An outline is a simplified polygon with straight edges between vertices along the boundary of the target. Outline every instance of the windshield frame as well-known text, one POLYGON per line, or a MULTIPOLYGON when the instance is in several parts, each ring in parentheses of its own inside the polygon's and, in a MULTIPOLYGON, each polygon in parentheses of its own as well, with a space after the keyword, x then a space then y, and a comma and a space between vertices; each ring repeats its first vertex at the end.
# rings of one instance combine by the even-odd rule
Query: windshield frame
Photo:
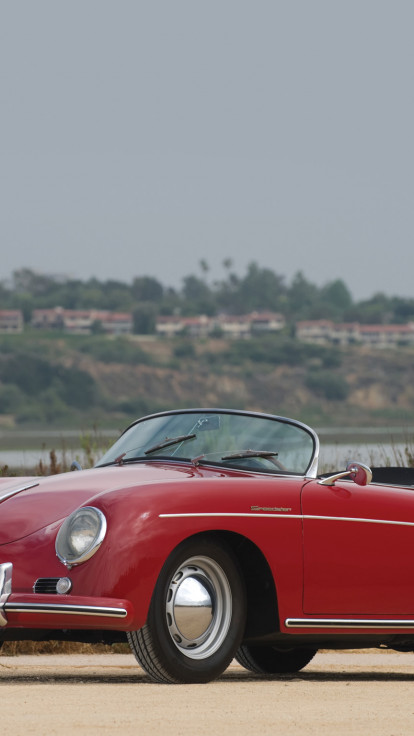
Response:
MULTIPOLYGON (((118 439, 98 463, 95 467, 100 468, 116 464, 121 464, 135 462, 140 463, 144 462, 165 461, 177 463, 194 463, 195 459, 197 465, 208 465, 230 470, 245 470, 249 472, 280 475, 292 475, 302 477, 317 478, 317 473, 320 443, 318 436, 314 430, 304 423, 286 417, 259 412, 218 408, 194 408, 164 411, 142 417, 134 421, 123 431, 118 439), (134 458, 122 458, 126 453, 116 455, 109 461, 102 462, 129 431, 138 425, 150 420, 171 416, 188 415, 198 415, 196 414, 227 415, 242 416, 274 421, 280 424, 287 424, 305 432, 311 438, 313 445, 313 451, 308 465, 305 472, 284 472, 277 468, 271 470, 267 469, 250 469, 235 465, 230 465, 199 456, 197 458, 166 455, 152 453, 147 455, 143 454, 134 458)), ((241 447, 240 450, 247 449, 241 447)), ((128 452, 132 452, 131 448, 128 452)))

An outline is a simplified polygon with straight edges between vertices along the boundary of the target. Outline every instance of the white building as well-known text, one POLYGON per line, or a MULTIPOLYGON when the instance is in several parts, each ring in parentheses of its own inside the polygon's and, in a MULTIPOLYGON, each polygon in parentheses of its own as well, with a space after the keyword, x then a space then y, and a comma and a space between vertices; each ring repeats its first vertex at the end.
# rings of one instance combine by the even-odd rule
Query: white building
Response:
POLYGON ((23 324, 24 324, 22 311, 18 310, 0 310, 0 333, 5 334, 17 334, 23 332, 23 324))
POLYGON ((170 337, 185 333, 193 337, 204 337, 211 334, 216 330, 220 330, 225 337, 234 338, 245 338, 257 333, 280 331, 285 325, 285 319, 283 315, 271 312, 255 312, 243 315, 234 315, 222 314, 215 317, 208 317, 204 315, 193 317, 171 316, 159 316, 156 321, 156 330, 157 334, 170 337))
POLYGON ((312 321, 304 321, 296 323, 296 335, 299 340, 321 344, 330 344, 349 345, 355 343, 383 348, 404 345, 414 345, 414 323, 385 325, 372 324, 348 323, 341 324, 326 320, 316 320, 312 321))
POLYGON ((99 322, 102 324, 103 331, 109 334, 131 334, 133 331, 133 318, 131 313, 123 313, 113 312, 106 310, 71 310, 60 307, 56 307, 51 309, 39 309, 33 310, 31 323, 34 328, 41 329, 60 329, 72 334, 90 334, 94 323, 99 322))

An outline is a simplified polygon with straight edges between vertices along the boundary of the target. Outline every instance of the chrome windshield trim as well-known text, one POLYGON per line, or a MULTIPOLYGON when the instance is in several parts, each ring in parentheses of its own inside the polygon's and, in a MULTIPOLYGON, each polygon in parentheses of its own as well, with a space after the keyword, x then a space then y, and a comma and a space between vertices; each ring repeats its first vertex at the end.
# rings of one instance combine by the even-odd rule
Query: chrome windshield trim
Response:
POLYGON ((0 626, 5 626, 7 623, 7 619, 4 614, 4 609, 8 598, 11 593, 12 587, 12 563, 4 563, 0 565, 0 626))
POLYGON ((414 620, 408 619, 351 619, 318 619, 296 618, 287 618, 284 625, 288 628, 307 628, 338 629, 354 629, 358 628, 363 629, 414 629, 414 620))
POLYGON ((48 614, 65 615, 80 615, 104 617, 119 618, 124 618, 128 615, 126 609, 122 608, 95 606, 68 604, 29 603, 24 603, 13 602, 7 603, 4 606, 7 611, 18 613, 48 614))

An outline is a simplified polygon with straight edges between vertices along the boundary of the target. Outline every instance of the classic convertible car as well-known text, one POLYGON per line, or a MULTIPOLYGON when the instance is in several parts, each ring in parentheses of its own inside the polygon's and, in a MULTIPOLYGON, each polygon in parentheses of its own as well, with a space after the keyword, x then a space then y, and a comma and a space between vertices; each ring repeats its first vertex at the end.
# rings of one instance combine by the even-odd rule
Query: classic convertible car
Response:
POLYGON ((153 681, 167 683, 206 682, 220 675, 234 657, 249 670, 263 674, 294 672, 305 666, 319 648, 384 647, 414 651, 414 569, 411 559, 414 536, 414 488, 371 483, 371 469, 352 462, 343 473, 318 478, 319 437, 308 427, 289 418, 213 408, 163 412, 133 422, 94 468, 50 477, 0 478, 1 525, 0 540, 0 640, 128 641, 138 661, 153 681))

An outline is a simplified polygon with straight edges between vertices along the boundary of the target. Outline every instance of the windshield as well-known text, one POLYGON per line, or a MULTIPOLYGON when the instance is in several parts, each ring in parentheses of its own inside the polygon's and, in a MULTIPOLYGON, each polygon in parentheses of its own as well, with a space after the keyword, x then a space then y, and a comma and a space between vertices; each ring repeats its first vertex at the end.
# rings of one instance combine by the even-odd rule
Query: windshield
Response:
POLYGON ((284 418, 251 413, 219 410, 193 410, 181 412, 170 412, 147 417, 130 426, 99 462, 97 466, 146 460, 163 459, 192 462, 197 465, 210 464, 269 473, 285 473, 316 476, 318 437, 305 425, 284 418))

